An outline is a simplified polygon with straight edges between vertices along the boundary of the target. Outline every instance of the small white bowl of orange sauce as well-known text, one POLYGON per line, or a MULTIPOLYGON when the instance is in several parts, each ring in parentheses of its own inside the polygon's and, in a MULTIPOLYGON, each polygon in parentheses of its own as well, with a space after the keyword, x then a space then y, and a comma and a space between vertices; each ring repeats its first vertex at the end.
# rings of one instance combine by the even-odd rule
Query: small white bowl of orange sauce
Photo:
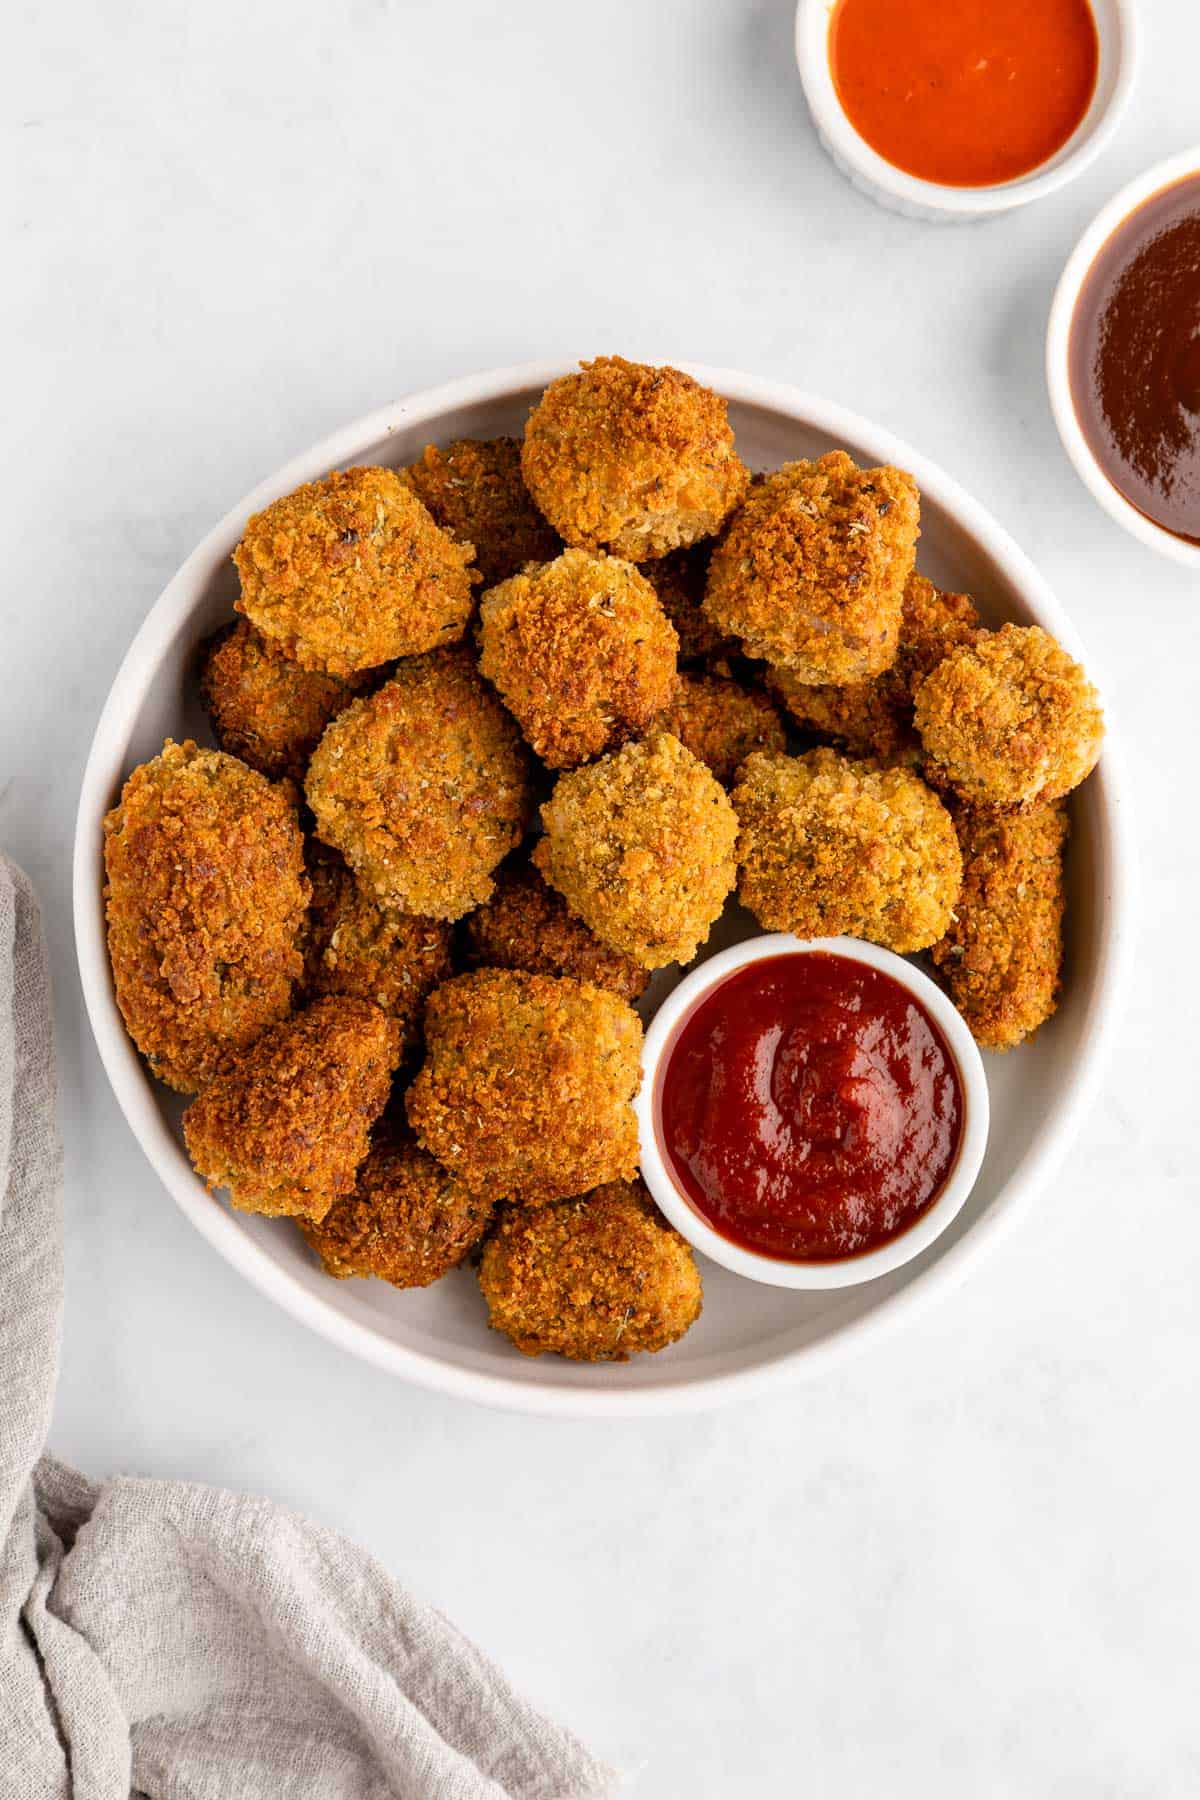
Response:
POLYGON ((795 49, 804 91, 820 140, 833 161, 855 186, 885 207, 921 219, 944 222, 989 217, 1042 197, 1074 178, 1100 154, 1115 132, 1135 78, 1141 41, 1135 0, 798 0, 795 49))

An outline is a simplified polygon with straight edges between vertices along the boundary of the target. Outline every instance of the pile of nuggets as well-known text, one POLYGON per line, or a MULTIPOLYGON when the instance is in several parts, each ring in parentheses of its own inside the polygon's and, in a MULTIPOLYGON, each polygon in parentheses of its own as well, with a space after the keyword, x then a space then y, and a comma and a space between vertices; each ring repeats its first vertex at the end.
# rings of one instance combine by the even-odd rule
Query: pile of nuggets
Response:
POLYGON ((493 1323, 520 1351, 608 1361, 670 1345, 700 1314, 701 1282, 690 1248, 657 1212, 640 1180, 634 1111, 643 1031, 636 1005, 656 969, 693 960, 734 894, 762 929, 856 935, 905 954, 924 952, 981 1045, 1003 1051, 1032 1034, 1055 1009, 1062 959, 1064 800, 1096 764, 1104 725, 1094 688, 1064 650, 1038 627, 986 629, 968 596, 941 592, 915 570, 920 495, 902 469, 858 467, 841 449, 752 477, 738 456, 723 400, 681 372, 612 357, 552 383, 530 415, 523 438, 431 446, 408 469, 349 468, 301 488, 250 519, 236 554, 239 618, 201 649, 200 692, 220 749, 173 743, 131 775, 106 823, 107 923, 116 993, 130 1034, 160 1080, 189 1095, 184 1134, 197 1172, 241 1209, 292 1217, 327 1272, 419 1287, 472 1262, 493 1323))

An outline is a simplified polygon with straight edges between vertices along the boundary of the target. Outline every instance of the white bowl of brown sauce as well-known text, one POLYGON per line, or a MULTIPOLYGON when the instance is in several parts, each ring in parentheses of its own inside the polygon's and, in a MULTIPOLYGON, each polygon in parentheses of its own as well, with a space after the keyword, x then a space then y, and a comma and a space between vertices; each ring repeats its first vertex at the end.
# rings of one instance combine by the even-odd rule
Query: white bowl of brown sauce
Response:
POLYGON ((1088 227, 1062 273, 1051 309, 1047 339, 1047 378, 1053 414, 1065 448, 1081 480, 1107 514, 1144 544, 1175 561, 1200 570, 1200 146, 1159 164, 1120 191, 1088 227))
POLYGON ((819 139, 843 175, 878 203, 911 217, 944 222, 993 216, 1051 193, 1084 170, 1110 141, 1130 94, 1139 57, 1140 31, 1133 0, 954 0, 798 0, 795 41, 798 68, 819 139))

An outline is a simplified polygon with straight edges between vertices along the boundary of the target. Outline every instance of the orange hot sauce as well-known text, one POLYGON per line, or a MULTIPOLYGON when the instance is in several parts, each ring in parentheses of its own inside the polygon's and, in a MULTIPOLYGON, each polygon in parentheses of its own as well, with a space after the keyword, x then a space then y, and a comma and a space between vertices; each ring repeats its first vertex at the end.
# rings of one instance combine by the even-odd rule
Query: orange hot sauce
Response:
POLYGON ((1095 86, 1099 59, 1096 27, 1088 0, 837 0, 829 30, 830 67, 838 97, 851 125, 874 150, 901 171, 929 181, 952 186, 988 186, 1010 181, 1030 172, 1061 148, 1086 114, 1095 86))

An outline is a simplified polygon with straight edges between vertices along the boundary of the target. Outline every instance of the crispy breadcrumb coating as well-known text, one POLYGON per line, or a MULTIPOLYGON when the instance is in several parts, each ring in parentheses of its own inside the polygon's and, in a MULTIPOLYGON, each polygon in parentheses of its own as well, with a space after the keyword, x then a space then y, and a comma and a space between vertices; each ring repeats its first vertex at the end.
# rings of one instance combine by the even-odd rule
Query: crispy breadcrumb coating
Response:
POLYGON ((533 1211, 505 1210, 484 1248, 478 1275, 492 1327, 504 1333, 523 1354, 534 1356, 550 1351, 578 1361, 624 1361, 637 1352, 657 1352, 682 1337, 701 1313, 702 1280, 690 1247, 657 1211, 640 1180, 609 1183, 582 1197, 533 1211))
POLYGON ((424 1005, 430 991, 452 973, 452 928, 446 921, 405 913, 383 904, 357 886, 347 866, 328 850, 319 858, 309 855, 313 897, 305 945, 307 994, 340 994, 373 1002, 399 1025, 401 1056, 407 1055, 420 1044, 424 1005))
POLYGON ((975 804, 1001 806, 1063 798, 1086 778, 1098 760, 1105 726, 1098 694, 1079 666, 1044 629, 1007 624, 945 657, 915 690, 915 722, 923 744, 929 778, 975 804))
POLYGON ((736 452, 725 401, 677 369, 631 363, 619 357, 602 357, 549 384, 527 422, 522 455, 523 476, 536 504, 568 544, 611 551, 634 562, 646 561, 715 534, 745 492, 749 476, 736 452))
POLYGON ((359 683, 304 669, 271 645, 244 619, 223 628, 206 645, 200 675, 200 696, 219 746, 274 781, 285 776, 302 783, 309 758, 328 722, 353 699, 359 683))
POLYGON ((109 950, 116 996, 128 1032, 156 1076, 181 1093, 195 1092, 222 1070, 231 1054, 249 1046, 267 1026, 287 1015, 302 966, 299 939, 309 897, 298 816, 292 795, 228 755, 167 739, 161 754, 132 771, 118 804, 104 819, 105 892, 109 950))
POLYGON ((651 582, 663 611, 675 629, 679 640, 678 662, 682 666, 738 654, 741 648, 738 642, 719 633, 702 610, 711 545, 702 543, 641 565, 641 572, 651 582))
POLYGON ((535 867, 525 865, 502 872, 492 899, 465 920, 466 959, 475 967, 497 967, 572 978, 601 987, 632 1003, 637 1001, 648 986, 649 973, 628 957, 602 943, 581 921, 571 915, 563 898, 549 887, 535 867))
POLYGON ((721 784, 729 786, 745 758, 756 750, 783 751, 786 747, 786 734, 778 711, 768 695, 722 676, 686 673, 680 676, 675 696, 654 722, 654 728, 674 735, 696 757, 705 764, 721 784))
POLYGON ((458 542, 474 545, 476 565, 486 586, 505 580, 531 562, 549 561, 561 551, 562 541, 534 506, 521 473, 521 440, 504 437, 490 440, 461 440, 442 450, 431 444, 402 474, 439 526, 458 542))
POLYGON ((973 642, 983 623, 970 595, 940 589, 914 569, 906 584, 903 599, 901 629, 896 668, 907 681, 910 702, 915 687, 952 650, 973 642))
POLYGON ((672 735, 660 732, 586 767, 560 776, 550 800, 541 809, 546 835, 537 843, 533 859, 547 881, 563 895, 570 909, 604 941, 648 969, 691 960, 718 917, 735 883, 737 821, 727 795, 703 764, 672 735))
POLYGON ((982 622, 969 596, 942 591, 914 570, 905 587, 897 657, 892 667, 873 679, 839 686, 803 684, 787 669, 772 670, 768 679, 795 721, 805 729, 834 738, 852 754, 915 764, 921 761, 921 746, 913 725, 913 694, 916 686, 950 650, 972 641, 982 622))
POLYGON ((319 1223, 300 1219, 298 1228, 332 1278, 377 1277, 398 1288, 420 1288, 433 1283, 466 1258, 484 1234, 493 1211, 491 1201, 472 1194, 463 1183, 407 1136, 385 1123, 376 1130, 368 1156, 360 1168, 353 1192, 337 1200, 319 1223))
POLYGON ((741 638, 747 654, 791 670, 798 681, 845 684, 876 676, 893 663, 898 645, 904 587, 913 565, 919 518, 919 495, 911 476, 893 467, 859 469, 844 451, 832 451, 816 461, 791 462, 754 487, 711 556, 704 610, 717 630, 741 638))
POLYGON ((185 1140, 194 1166, 210 1188, 227 1188, 234 1208, 270 1215, 303 1215, 319 1221, 338 1197, 353 1191, 357 1169, 368 1153, 370 1130, 386 1104, 399 1052, 399 1027, 375 1007, 363 1001, 331 996, 323 998, 266 1031, 190 1104, 183 1118, 185 1140))
POLYGON ((963 857, 964 883, 949 930, 930 952, 938 976, 978 1042, 986 1048, 1006 1051, 1034 1033, 1056 1009, 1061 979, 1065 898, 1063 856, 1069 826, 1064 802, 1058 801, 1008 813, 957 805, 953 810, 963 857))
POLYGON ((402 661, 391 680, 371 696, 353 703, 328 728, 310 762, 306 793, 320 838, 343 853, 361 887, 387 905, 429 917, 453 920, 490 898, 493 870, 522 837, 531 809, 528 760, 514 723, 481 678, 465 648, 402 661))
POLYGON ((864 938, 903 954, 929 947, 945 933, 962 883, 961 858, 952 820, 935 794, 910 770, 848 760, 824 747, 795 758, 758 752, 747 760, 731 797, 739 820, 739 898, 764 929, 790 931, 802 937, 849 935, 864 938))
POLYGON ((571 548, 553 561, 512 577, 485 594, 480 613, 480 670, 497 689, 537 755, 552 769, 573 767, 645 730, 674 691, 678 637, 661 609, 652 586, 630 562, 571 548))
POLYGON ((429 999, 426 1016, 427 1059, 406 1097, 408 1117, 424 1148, 483 1196, 535 1205, 582 1193, 604 1181, 633 1175, 637 1164, 638 1140, 632 1099, 639 1085, 642 1026, 635 1011, 615 995, 572 979, 486 968, 444 983, 429 999))
POLYGON ((234 557, 242 584, 237 606, 264 636, 302 667, 344 676, 453 642, 463 637, 472 613, 472 550, 440 530, 419 498, 393 469, 362 467, 335 472, 280 499, 250 519, 234 557))

